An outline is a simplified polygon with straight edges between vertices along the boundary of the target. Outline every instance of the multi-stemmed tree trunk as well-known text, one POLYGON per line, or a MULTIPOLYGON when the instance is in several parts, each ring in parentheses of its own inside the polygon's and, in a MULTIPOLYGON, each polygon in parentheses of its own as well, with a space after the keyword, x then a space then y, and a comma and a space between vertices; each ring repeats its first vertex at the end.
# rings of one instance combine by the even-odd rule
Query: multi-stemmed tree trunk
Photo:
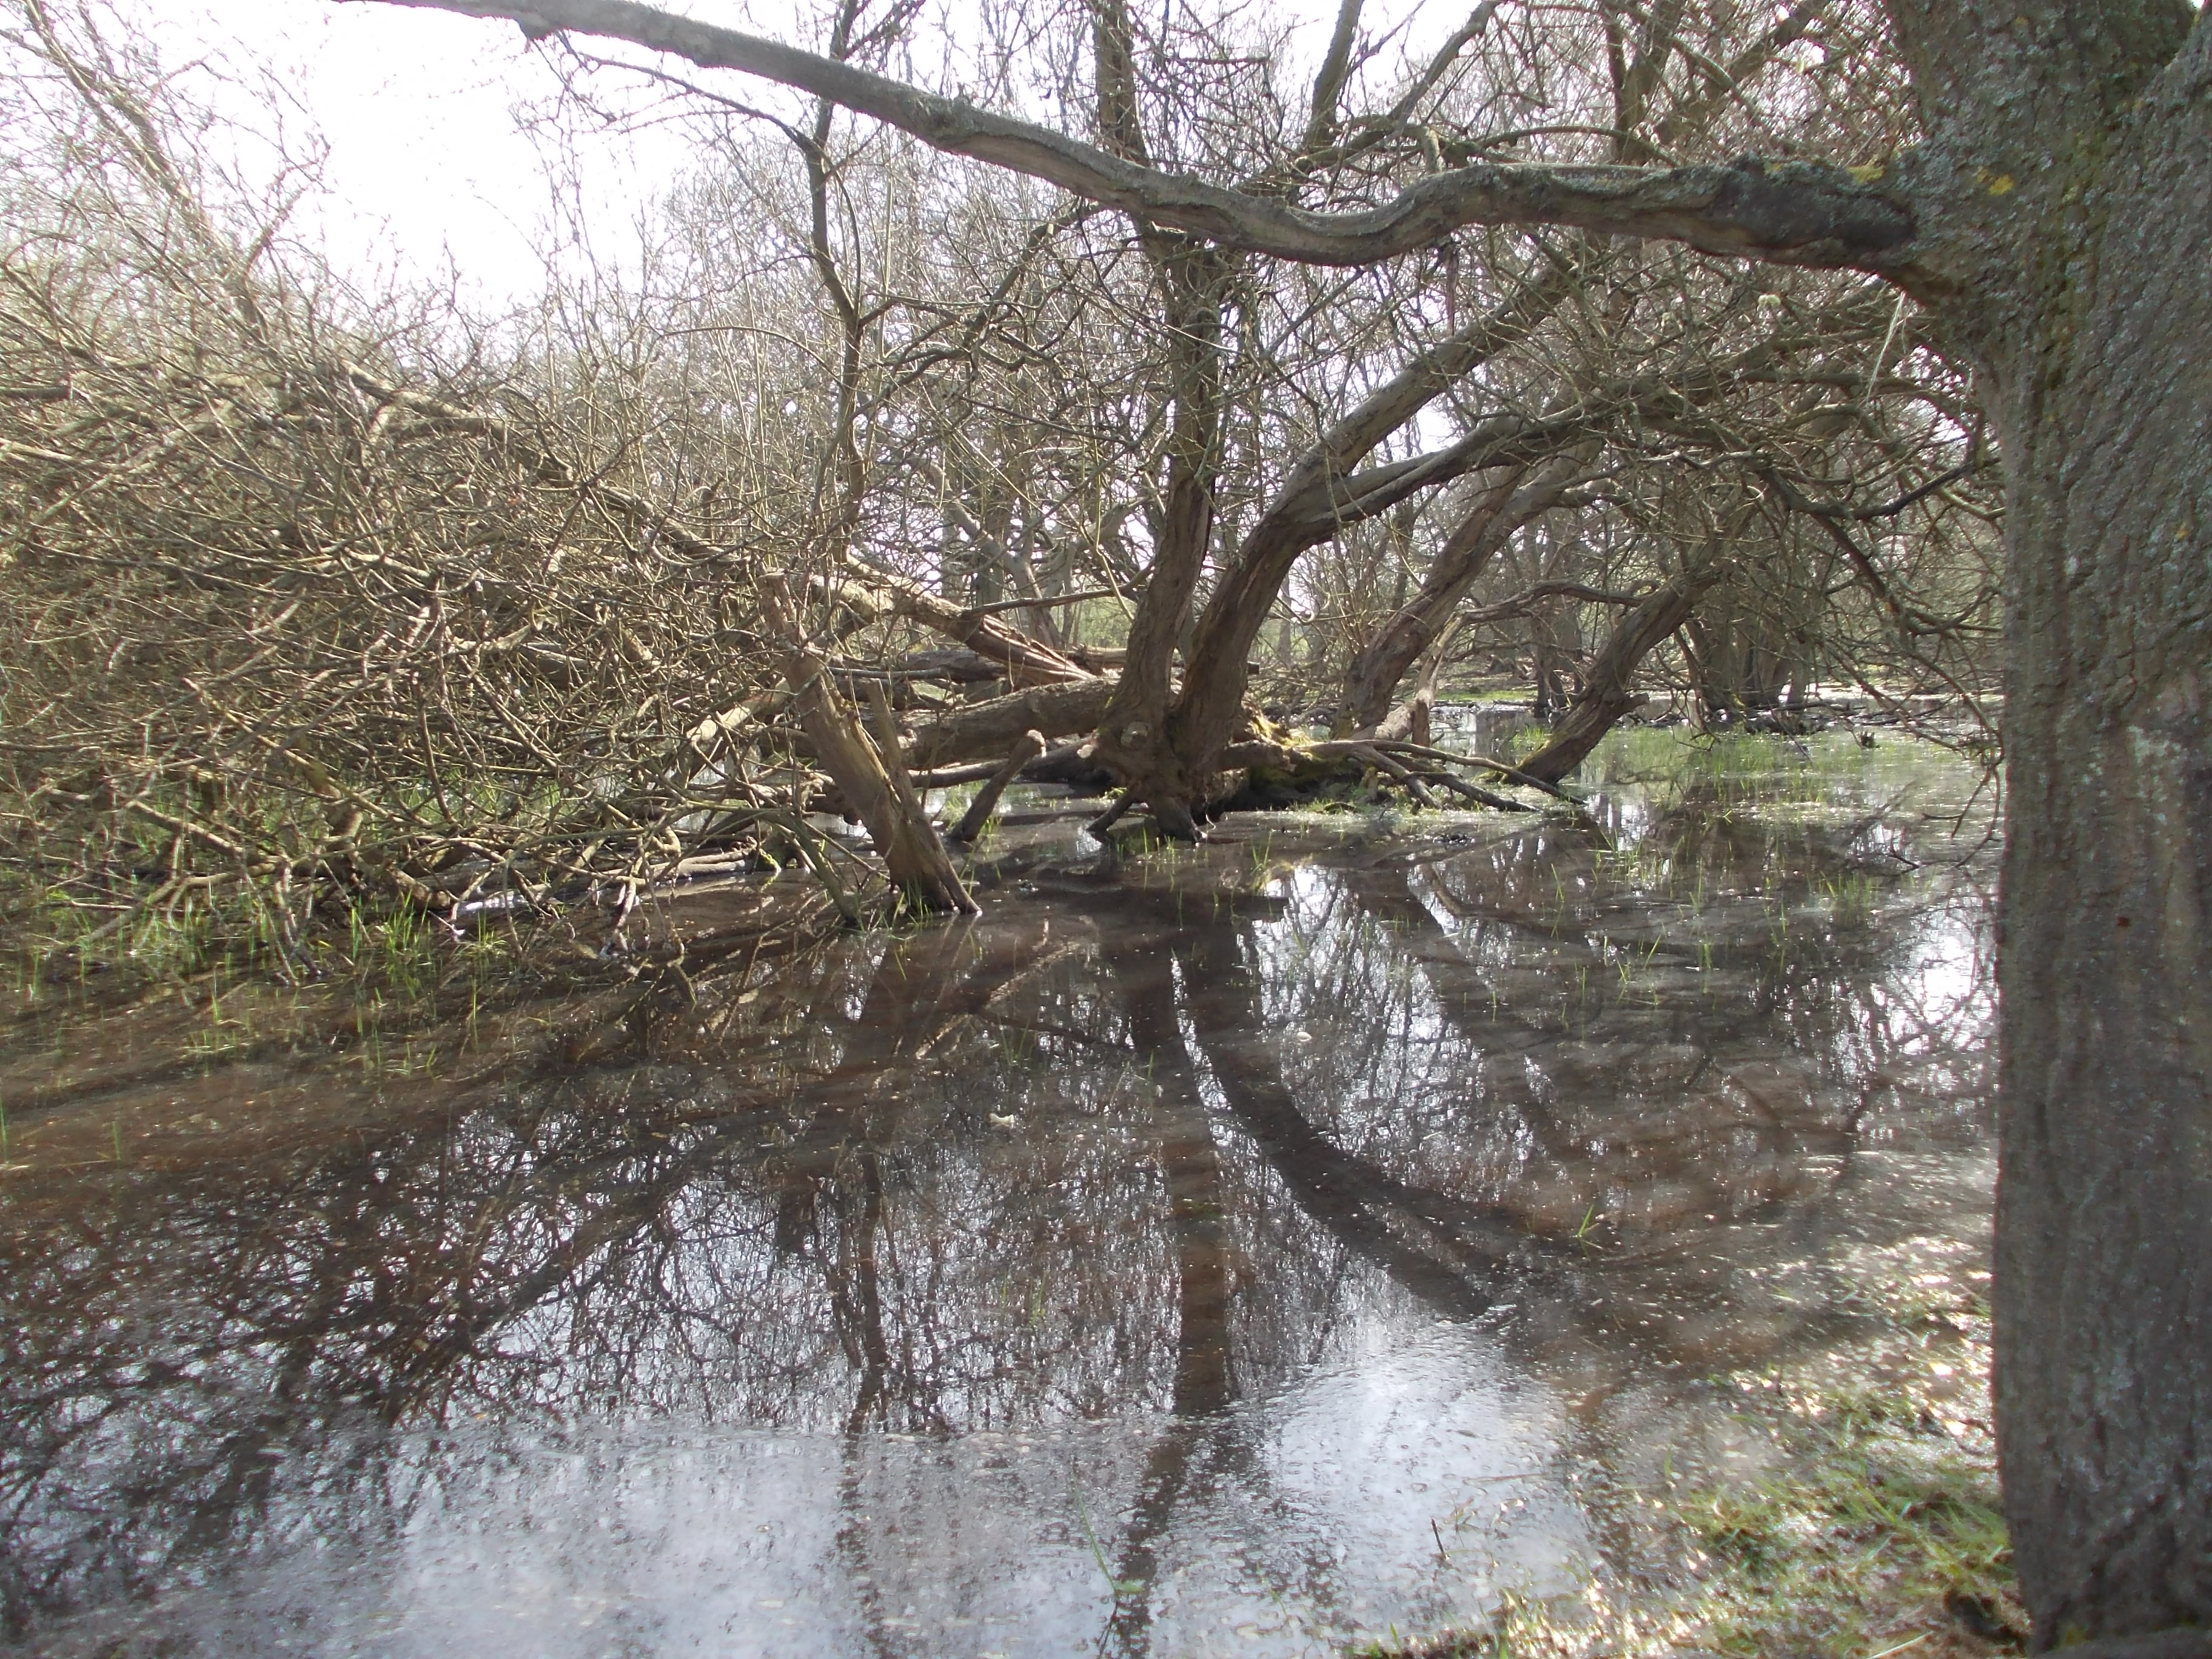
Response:
POLYGON ((1249 657, 1273 604, 1301 554, 1354 526, 1471 471, 1516 470, 1583 434, 1581 416, 1552 422, 1506 415, 1480 423, 1454 443, 1404 460, 1361 466, 1383 441, 1459 380, 1500 351, 1520 342, 1554 309, 1567 289, 1563 276, 1533 280, 1494 311, 1424 352, 1321 433, 1296 464, 1229 556, 1193 632, 1184 682, 1159 740, 1164 759, 1129 785, 1129 795, 1146 800, 1171 834, 1194 830, 1189 809, 1204 802, 1198 790, 1236 734, 1243 716, 1249 657), (1189 791, 1179 797, 1158 787, 1160 781, 1189 791))
POLYGON ((1227 275, 1224 258, 1210 248, 1176 246, 1182 238, 1163 238, 1154 263, 1164 295, 1173 400, 1163 507, 1158 516, 1153 560, 1133 617, 1118 684, 1099 726, 1098 758, 1121 776, 1131 795, 1155 801, 1163 828, 1177 836, 1196 834, 1189 809, 1203 782, 1183 769, 1165 736, 1176 696, 1171 672, 1212 540, 1224 394, 1220 363, 1221 289, 1227 275))
POLYGON ((1700 722, 1707 729, 1739 720, 1749 714, 1774 707, 1803 672, 1802 656, 1778 619, 1738 605, 1709 605, 1703 614, 1691 616, 1685 623, 1686 651, 1700 722))
MULTIPOLYGON (((1176 694, 1170 675, 1212 541, 1226 390, 1223 379, 1222 314, 1235 261, 1200 240, 1146 228, 1140 240, 1161 293, 1171 409, 1160 508, 1153 517, 1153 559, 1132 622, 1121 678, 1099 727, 1098 759, 1123 778, 1131 796, 1153 799, 1163 827, 1174 835, 1196 834, 1188 808, 1202 781, 1184 773, 1165 737, 1176 694)), ((1136 87, 1132 27, 1121 0, 1096 0, 1092 9, 1097 128, 1115 157, 1141 164, 1147 159, 1136 87)))
MULTIPOLYGON (((2212 23, 2179 0, 1887 0, 1921 107, 1924 143, 1849 173, 1802 162, 1563 167, 1480 163, 1425 175, 1381 209, 1331 216, 1154 169, 1045 129, 921 93, 827 59, 619 0, 421 0, 549 29, 591 31, 780 80, 888 121, 945 150, 1024 171, 1161 227, 1291 259, 1350 265, 1432 247, 1456 225, 1547 222, 1680 240, 1712 253, 1867 270, 1905 285, 1978 363, 2009 469, 2008 806, 2003 915, 1996 1408, 2012 1540, 2039 1646, 2106 1637, 2113 1654, 2212 1652, 2212 23)), ((1224 629, 1239 665, 1249 638, 1224 629)))

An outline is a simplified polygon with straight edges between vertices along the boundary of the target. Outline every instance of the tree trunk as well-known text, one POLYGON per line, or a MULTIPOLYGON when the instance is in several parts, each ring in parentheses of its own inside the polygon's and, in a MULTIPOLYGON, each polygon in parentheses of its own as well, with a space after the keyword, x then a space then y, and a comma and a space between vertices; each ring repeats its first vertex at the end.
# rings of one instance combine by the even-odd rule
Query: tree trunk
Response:
POLYGON ((1532 709, 1538 720, 1548 720, 1559 713, 1568 702, 1562 672, 1571 661, 1559 647, 1553 610, 1534 611, 1525 621, 1531 654, 1532 709))
POLYGON ((1006 788, 1012 784, 1023 768, 1042 755, 1048 746, 1042 733, 1028 731, 983 784, 955 827, 944 838, 956 844, 975 841, 982 832, 1006 788))
MULTIPOLYGON (((1221 341, 1224 298, 1238 260, 1201 240, 1144 228, 1139 239, 1160 287, 1172 408, 1163 503, 1153 524, 1153 558, 1132 621, 1121 677, 1100 726, 1095 754, 1124 783, 1123 807, 1139 799, 1150 801, 1164 830, 1194 838, 1194 781, 1183 775, 1168 738, 1173 658, 1185 642, 1193 602, 1212 540, 1225 399, 1221 341)), ((1098 137, 1108 151, 1127 161, 1147 161, 1134 60, 1134 36, 1124 0, 1091 0, 1098 137)))
POLYGON ((1644 699, 1631 688, 1634 674, 1644 658, 1685 623, 1703 594, 1727 573, 1724 561, 1714 559, 1683 570, 1648 595, 1620 620, 1592 660, 1586 683, 1552 733, 1546 745, 1521 766, 1522 772, 1554 785, 1572 772, 1613 726, 1644 699))
POLYGON ((1417 355, 1396 374, 1326 429, 1298 461, 1224 568, 1198 623, 1169 734, 1177 771, 1186 779, 1206 776, 1240 721, 1251 649, 1297 560, 1304 551, 1421 492, 1472 472, 1515 468, 1555 455, 1565 434, 1582 442, 1583 431, 1510 416, 1486 421, 1454 443, 1420 457, 1355 471, 1374 449, 1455 382, 1533 331, 1552 314, 1567 291, 1561 272, 1530 281, 1492 313, 1464 327, 1429 351, 1417 355))
POLYGON ((1132 796, 1150 801, 1169 834, 1196 836, 1192 812, 1197 783, 1178 767, 1168 735, 1173 658, 1188 625, 1191 605, 1212 538, 1224 398, 1221 373, 1221 295, 1230 264, 1224 256, 1193 246, 1155 254, 1166 299, 1166 324, 1176 386, 1165 497, 1152 562, 1133 617, 1119 684, 1099 727, 1099 757, 1122 778, 1132 796))
POLYGON ((850 708, 836 692, 819 657, 808 647, 787 608, 787 596, 780 578, 770 578, 762 585, 764 618, 787 641, 784 668, 796 714, 822 764, 868 830, 891 881, 925 910, 974 914, 978 910, 925 815, 899 756, 887 696, 879 684, 870 687, 878 702, 881 739, 872 744, 850 708))
POLYGON ((1583 474, 1596 447, 1584 444, 1546 464, 1509 469, 1501 480, 1480 491, 1434 559, 1418 593, 1382 624, 1347 668, 1340 725, 1344 731, 1364 728, 1383 718, 1403 677, 1486 573, 1494 555, 1516 529, 1551 508, 1583 474))
POLYGON ((2200 21, 2191 44, 2111 130, 2023 143, 2016 176, 2063 155, 2040 211, 2018 226, 2027 302, 1997 313, 1981 349, 2008 464, 2012 569, 2006 714, 2008 836, 2002 887, 2001 1170, 1996 1261, 1996 1403, 2008 1519, 2039 1645, 2212 1623, 2212 27, 2200 21))
POLYGON ((1740 582, 1715 595, 1686 623, 1691 679, 1700 726, 1707 729, 1730 726, 1753 714, 1777 707, 1790 686, 1803 678, 1802 631, 1811 619, 1789 614, 1790 598, 1772 573, 1761 569, 1762 591, 1747 592, 1740 582))

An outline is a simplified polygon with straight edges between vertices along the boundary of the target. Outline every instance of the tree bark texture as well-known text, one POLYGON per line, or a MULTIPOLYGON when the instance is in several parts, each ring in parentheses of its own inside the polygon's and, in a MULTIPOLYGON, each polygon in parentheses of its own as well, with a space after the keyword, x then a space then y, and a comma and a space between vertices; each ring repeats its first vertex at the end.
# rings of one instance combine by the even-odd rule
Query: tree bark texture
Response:
MULTIPOLYGON (((2023 193, 2032 199, 1988 223, 2004 273, 1952 313, 1977 333, 2008 468, 2008 832, 2002 901, 2001 1166, 1995 1283, 1996 1413, 2008 1524, 2039 1646, 2212 1623, 2212 27, 2204 23, 2154 77, 2128 72, 2150 14, 2163 11, 2167 54, 2189 23, 2179 6, 1960 9, 1993 40, 1989 74, 1951 91, 1966 109, 1991 112, 1992 155, 1967 175, 1995 210, 2023 193), (2032 109, 2047 122, 2037 133, 2013 125, 2032 109)), ((1931 56, 1959 20, 1932 15, 1918 47, 1931 56)))

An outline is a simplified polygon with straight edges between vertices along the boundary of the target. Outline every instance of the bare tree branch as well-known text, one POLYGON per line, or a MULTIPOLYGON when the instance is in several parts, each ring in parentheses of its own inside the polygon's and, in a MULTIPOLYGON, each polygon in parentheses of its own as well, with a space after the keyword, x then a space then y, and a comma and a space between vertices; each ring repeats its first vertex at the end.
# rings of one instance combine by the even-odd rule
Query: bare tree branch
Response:
POLYGON ((1365 264, 1436 244, 1467 224, 1549 224, 1684 242, 1704 252, 1802 265, 1890 270, 1900 265, 1916 233, 1912 210, 1891 191, 1832 167, 1745 158, 1729 164, 1665 167, 1474 164, 1420 179, 1376 209, 1321 214, 1139 164, 1040 125, 997 114, 759 36, 692 21, 627 0, 387 0, 517 22, 532 39, 570 30, 674 54, 702 67, 734 69, 806 92, 892 125, 939 149, 1036 177, 1148 222, 1210 238, 1225 246, 1321 266, 1365 264))

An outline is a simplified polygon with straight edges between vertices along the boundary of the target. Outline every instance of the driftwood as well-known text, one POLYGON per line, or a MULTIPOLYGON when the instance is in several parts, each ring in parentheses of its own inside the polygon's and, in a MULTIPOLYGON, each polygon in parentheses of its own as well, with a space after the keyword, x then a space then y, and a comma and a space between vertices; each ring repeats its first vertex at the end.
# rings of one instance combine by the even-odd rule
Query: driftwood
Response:
POLYGON ((960 843, 970 842, 980 834, 994 811, 1003 792, 1026 765, 1046 752, 1046 738, 1036 731, 1027 732, 988 781, 945 839, 960 843))

